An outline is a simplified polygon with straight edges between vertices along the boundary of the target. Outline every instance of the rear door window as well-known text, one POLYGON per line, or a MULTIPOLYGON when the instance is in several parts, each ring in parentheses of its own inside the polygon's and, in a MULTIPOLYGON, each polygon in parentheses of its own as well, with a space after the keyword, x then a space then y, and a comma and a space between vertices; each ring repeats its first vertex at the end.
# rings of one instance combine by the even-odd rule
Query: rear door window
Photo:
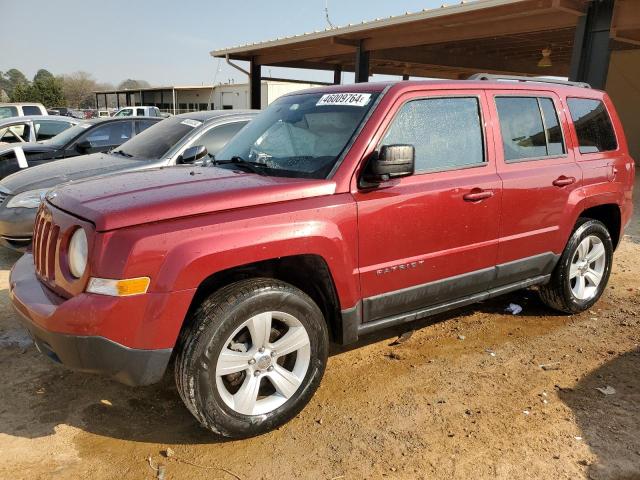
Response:
POLYGON ((415 146, 415 173, 439 171, 485 164, 484 145, 479 99, 475 97, 452 97, 450 98, 432 98, 407 101, 400 109, 382 140, 380 145, 406 144, 415 146))
POLYGON ((136 109, 136 116, 145 116, 145 109, 143 108, 140 108, 136 109))
POLYGON ((584 154, 601 152, 606 151, 612 151, 617 149, 617 142, 613 126, 607 111, 602 101, 592 99, 568 98, 567 102, 576 131, 578 137, 579 151, 584 154))
POLYGON ((565 151, 563 136, 553 101, 549 98, 508 96, 510 97, 496 97, 496 106, 498 110, 505 162, 509 162, 538 159, 547 157, 563 155, 565 151))
POLYGON ((90 142, 92 148, 97 148, 102 147, 119 145, 126 141, 132 137, 132 126, 133 122, 129 121, 120 121, 116 122, 110 122, 104 125, 99 126, 93 129, 79 139, 80 142, 86 140, 90 142))

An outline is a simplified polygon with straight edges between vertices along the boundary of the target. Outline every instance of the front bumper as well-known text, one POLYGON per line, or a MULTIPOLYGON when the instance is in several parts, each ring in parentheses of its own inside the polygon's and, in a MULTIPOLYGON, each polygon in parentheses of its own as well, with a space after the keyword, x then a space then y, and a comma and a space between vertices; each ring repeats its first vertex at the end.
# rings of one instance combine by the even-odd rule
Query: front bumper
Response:
POLYGON ((159 381, 163 376, 171 356, 174 345, 187 309, 193 292, 175 292, 163 294, 149 294, 120 298, 84 293, 68 299, 58 296, 41 283, 36 276, 32 256, 26 253, 13 267, 10 278, 10 298, 24 325, 32 336, 38 349, 52 359, 78 371, 106 374, 127 385, 146 385, 159 381), (122 344, 126 339, 130 345, 122 344), (182 309, 182 317, 177 316, 182 309))
POLYGON ((33 230, 37 209, 23 208, 7 208, 3 205, 0 209, 0 245, 18 251, 25 251, 32 241, 33 230))

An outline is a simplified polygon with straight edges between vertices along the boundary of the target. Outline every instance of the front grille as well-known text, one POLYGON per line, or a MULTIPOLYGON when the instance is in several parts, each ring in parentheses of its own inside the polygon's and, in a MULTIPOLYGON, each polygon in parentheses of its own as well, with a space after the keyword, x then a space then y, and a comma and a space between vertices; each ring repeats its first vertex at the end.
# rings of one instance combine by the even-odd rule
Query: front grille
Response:
POLYGON ((56 251, 60 228, 52 222, 52 218, 50 212, 45 208, 41 208, 36 218, 33 240, 33 255, 36 272, 45 282, 52 283, 55 281, 56 251))

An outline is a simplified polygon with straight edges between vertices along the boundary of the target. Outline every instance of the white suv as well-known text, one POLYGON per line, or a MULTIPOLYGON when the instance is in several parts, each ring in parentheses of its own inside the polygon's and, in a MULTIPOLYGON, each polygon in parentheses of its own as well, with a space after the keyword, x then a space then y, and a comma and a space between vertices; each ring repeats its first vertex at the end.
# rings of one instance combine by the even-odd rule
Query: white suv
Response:
POLYGON ((0 103, 0 119, 12 117, 35 115, 41 115, 46 116, 48 113, 45 107, 40 103, 21 102, 19 103, 0 103))

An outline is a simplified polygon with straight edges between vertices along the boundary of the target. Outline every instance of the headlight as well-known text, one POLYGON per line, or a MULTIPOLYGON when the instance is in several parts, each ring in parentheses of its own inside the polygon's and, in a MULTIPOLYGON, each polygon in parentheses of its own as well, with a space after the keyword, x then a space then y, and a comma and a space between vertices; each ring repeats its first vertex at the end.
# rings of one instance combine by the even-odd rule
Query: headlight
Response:
POLYGON ((84 229, 78 228, 73 234, 69 243, 68 254, 69 267, 70 271, 74 277, 78 278, 82 277, 86 269, 88 257, 87 238, 84 229))
POLYGON ((49 187, 44 189, 32 190, 21 193, 10 199, 7 204, 6 208, 28 208, 33 209, 38 208, 42 200, 50 189, 49 187))

